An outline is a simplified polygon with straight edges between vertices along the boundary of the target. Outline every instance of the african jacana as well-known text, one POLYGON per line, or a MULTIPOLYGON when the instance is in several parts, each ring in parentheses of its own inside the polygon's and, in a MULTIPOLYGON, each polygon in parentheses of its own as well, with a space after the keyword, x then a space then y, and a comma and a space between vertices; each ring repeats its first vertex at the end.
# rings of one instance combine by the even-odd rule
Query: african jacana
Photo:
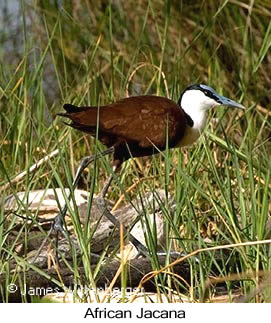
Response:
MULTIPOLYGON (((104 151, 101 155, 113 153, 113 171, 116 171, 122 163, 132 157, 137 157, 153 155, 168 148, 182 147, 194 143, 199 137, 203 131, 207 120, 207 112, 210 108, 222 105, 244 109, 244 106, 230 99, 220 95, 212 88, 203 84, 195 84, 186 88, 181 95, 177 104, 173 101, 164 97, 147 95, 124 98, 117 102, 102 106, 80 107, 69 104, 64 105, 65 113, 60 113, 57 115, 68 118, 72 121, 69 125, 74 128, 87 133, 95 137, 98 129, 98 138, 108 149, 104 151)), ((107 210, 104 199, 114 175, 111 175, 107 181, 100 195, 101 206, 105 215, 115 224, 120 225, 112 214, 107 210)), ((77 185, 78 179, 84 168, 95 158, 92 156, 84 159, 78 170, 74 180, 74 186, 77 185)), ((146 248, 137 241, 134 237, 130 237, 132 243, 144 253, 146 248)), ((62 223, 59 215, 54 223, 57 229, 62 223)), ((66 211, 66 207, 62 212, 63 218, 66 211)))

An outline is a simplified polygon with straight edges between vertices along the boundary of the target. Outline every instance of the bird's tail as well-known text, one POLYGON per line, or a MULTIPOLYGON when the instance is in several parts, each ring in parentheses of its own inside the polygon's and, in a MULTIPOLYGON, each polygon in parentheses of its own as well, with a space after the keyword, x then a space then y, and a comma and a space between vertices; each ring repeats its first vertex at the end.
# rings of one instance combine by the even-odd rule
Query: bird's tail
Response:
POLYGON ((86 132, 90 134, 95 135, 96 130, 97 118, 97 108, 95 107, 78 107, 74 105, 70 104, 64 104, 63 108, 66 110, 66 113, 58 113, 55 115, 63 117, 68 118, 72 121, 72 123, 68 123, 64 122, 66 124, 76 129, 86 132))
POLYGON ((87 111, 91 111, 90 109, 94 109, 92 111, 94 111, 95 107, 80 107, 70 104, 64 104, 63 107, 65 109, 66 113, 58 113, 55 115, 60 116, 69 117, 70 114, 78 114, 78 113, 87 111))

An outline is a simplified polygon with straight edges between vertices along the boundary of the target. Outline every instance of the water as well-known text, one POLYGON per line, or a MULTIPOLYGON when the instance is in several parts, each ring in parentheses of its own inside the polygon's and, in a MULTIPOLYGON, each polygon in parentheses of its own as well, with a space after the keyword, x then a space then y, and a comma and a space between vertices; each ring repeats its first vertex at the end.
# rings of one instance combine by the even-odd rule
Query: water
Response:
POLYGON ((5 26, 5 23, 8 22, 8 26, 5 27, 8 27, 15 28, 17 25, 17 21, 16 16, 17 18, 20 14, 20 1, 16 0, 0 0, 0 21, 1 31, 3 26, 4 28, 5 26))
POLYGON ((2 61, 6 64, 16 64, 18 59, 18 54, 20 54, 22 49, 22 42, 23 38, 22 29, 22 25, 21 4, 19 0, 0 0, 0 61, 2 61))
MULTIPOLYGON (((41 57, 43 49, 37 40, 37 32, 33 33, 33 22, 39 19, 33 7, 34 3, 33 0, 0 0, 0 72, 7 76, 6 79, 13 74, 15 70, 22 61, 23 57, 27 59, 28 73, 33 74, 41 57)), ((54 100, 59 99, 59 92, 51 58, 49 54, 48 54, 43 65, 42 73, 43 81, 43 87, 44 93, 47 103, 52 103, 54 100)), ((36 88, 28 88, 28 95, 31 97, 36 88)), ((45 119, 51 121, 46 114, 45 119)))

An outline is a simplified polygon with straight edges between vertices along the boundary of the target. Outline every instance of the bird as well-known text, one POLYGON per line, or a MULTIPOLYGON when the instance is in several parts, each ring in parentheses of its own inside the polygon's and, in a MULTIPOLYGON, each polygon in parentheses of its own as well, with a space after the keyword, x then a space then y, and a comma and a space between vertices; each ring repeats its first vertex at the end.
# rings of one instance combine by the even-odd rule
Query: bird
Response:
MULTIPOLYGON (((167 148, 169 149, 182 147, 192 145, 200 136, 204 130, 207 122, 208 110, 221 105, 241 109, 246 109, 243 105, 233 100, 219 94, 210 86, 203 84, 192 84, 184 89, 177 102, 162 96, 144 95, 127 97, 115 102, 106 105, 98 106, 84 106, 80 107, 70 104, 64 104, 65 113, 58 113, 57 115, 70 120, 70 123, 64 122, 69 126, 97 138, 97 139, 108 148, 97 157, 111 153, 113 153, 112 169, 114 173, 119 169, 123 162, 135 157, 150 156, 159 153, 167 148)), ((113 173, 106 182, 100 194, 101 200, 101 207, 106 215, 114 224, 119 225, 112 214, 106 209, 105 197, 109 187, 113 179, 113 173)), ((74 187, 78 182, 78 180, 83 170, 95 157, 91 156, 84 159, 79 167, 74 180, 74 187)), ((144 247, 139 245, 139 249, 144 247)))

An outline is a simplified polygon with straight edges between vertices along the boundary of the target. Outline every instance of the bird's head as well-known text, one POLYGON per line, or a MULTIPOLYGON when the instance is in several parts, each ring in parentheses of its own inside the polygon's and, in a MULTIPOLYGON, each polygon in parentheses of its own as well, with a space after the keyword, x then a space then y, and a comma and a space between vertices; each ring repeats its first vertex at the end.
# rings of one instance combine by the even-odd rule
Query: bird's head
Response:
POLYGON ((245 109, 244 106, 228 98, 218 94, 214 89, 206 85, 202 84, 195 84, 186 88, 181 95, 178 104, 190 116, 196 113, 205 112, 211 108, 216 106, 223 105, 236 108, 245 109))

